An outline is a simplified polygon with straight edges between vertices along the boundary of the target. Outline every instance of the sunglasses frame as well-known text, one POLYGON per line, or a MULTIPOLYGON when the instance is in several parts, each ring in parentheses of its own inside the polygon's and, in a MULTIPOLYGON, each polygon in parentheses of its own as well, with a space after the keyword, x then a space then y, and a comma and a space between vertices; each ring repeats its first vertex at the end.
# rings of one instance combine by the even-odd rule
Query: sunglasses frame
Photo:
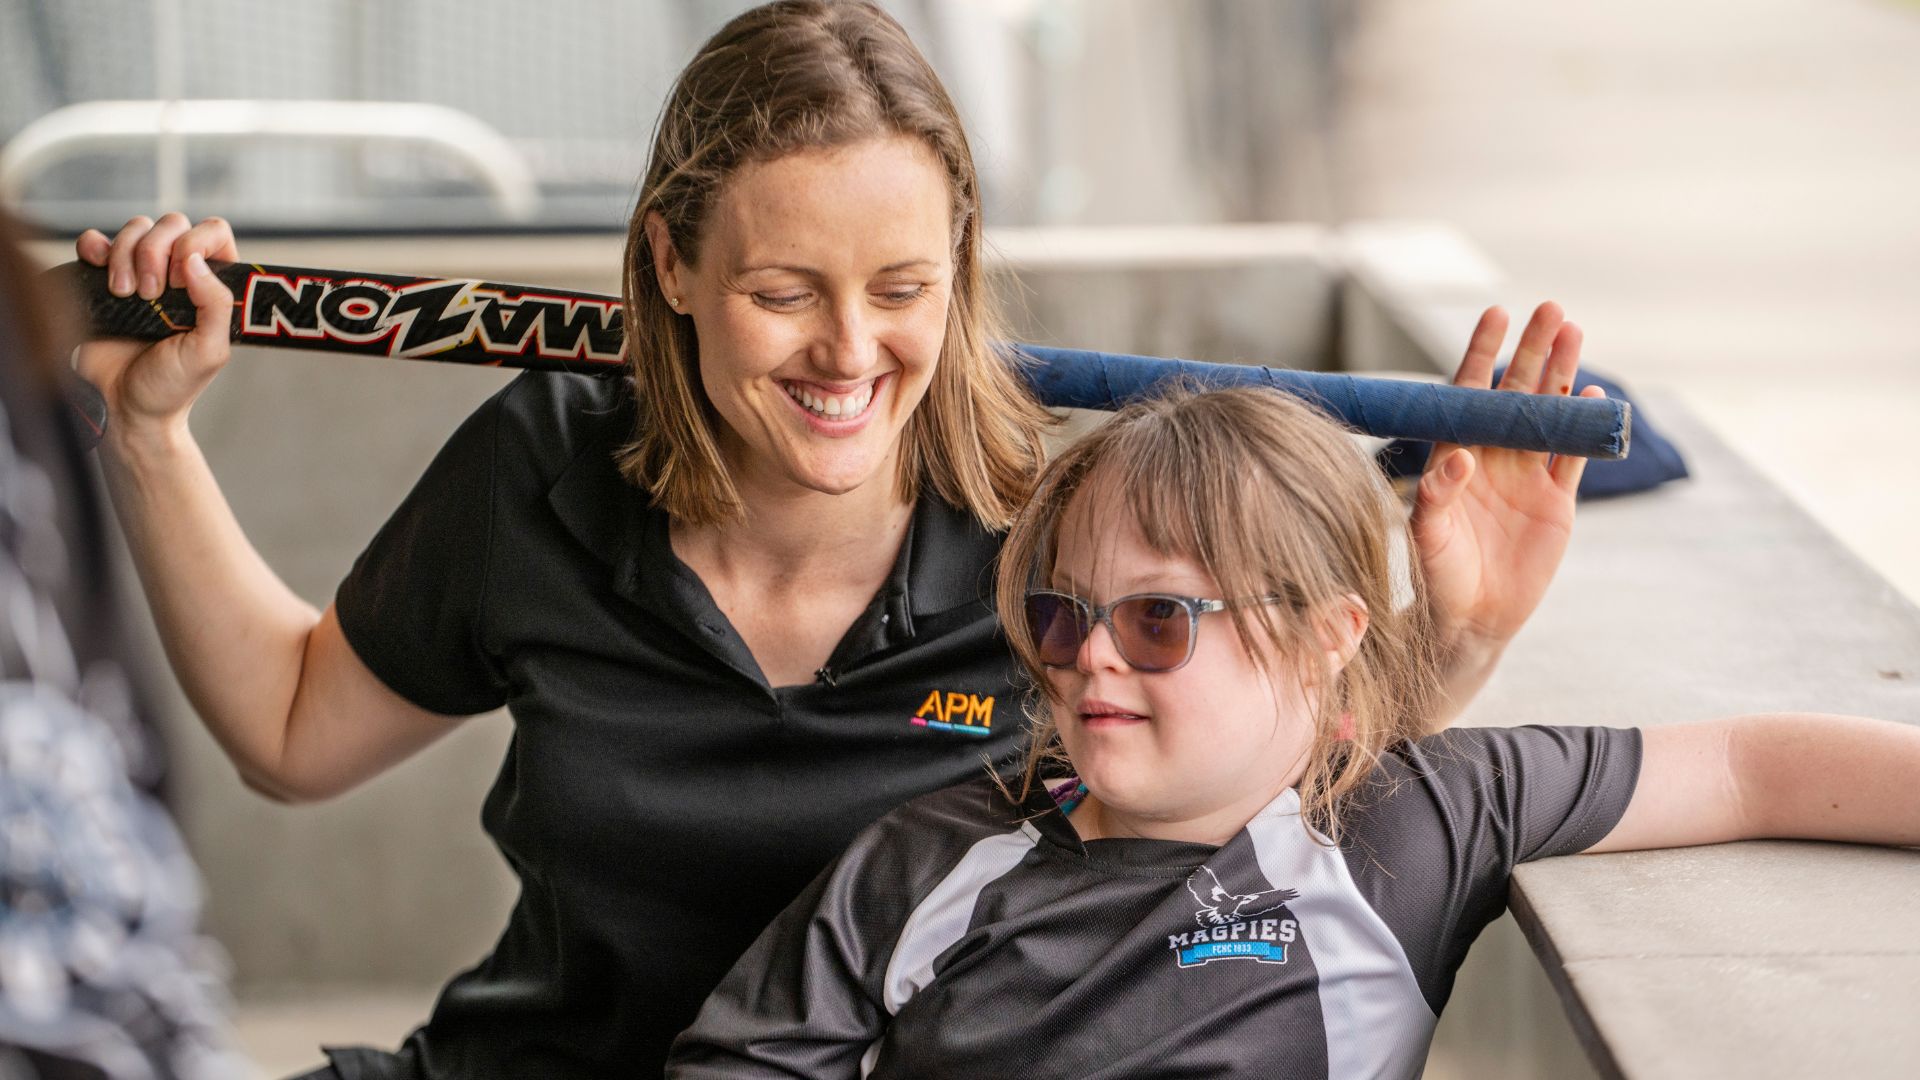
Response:
MULTIPOLYGON (((1262 605, 1283 602, 1284 597, 1272 595, 1239 601, 1199 598, 1159 592, 1136 593, 1117 598, 1104 605, 1096 605, 1077 595, 1052 589, 1032 589, 1023 598, 1023 617, 1027 617, 1024 605, 1039 596, 1055 597, 1065 601, 1077 611, 1086 615, 1086 630, 1075 647, 1076 658, 1090 637, 1096 624, 1106 626, 1116 654, 1127 666, 1138 672, 1157 674, 1178 670, 1190 662, 1197 648, 1201 615, 1227 610, 1239 603, 1262 605), (1143 599, 1166 600, 1180 604, 1187 612, 1191 627, 1185 654, 1179 662, 1165 667, 1143 667, 1127 655, 1118 629, 1112 618, 1113 609, 1129 601, 1143 599)), ((1073 667, 1077 661, 1063 664, 1051 664, 1041 660, 1042 666, 1058 669, 1073 667)), ((1033 634, 1030 622, 1027 631, 1033 634)), ((1039 651, 1036 638, 1036 658, 1039 651)))

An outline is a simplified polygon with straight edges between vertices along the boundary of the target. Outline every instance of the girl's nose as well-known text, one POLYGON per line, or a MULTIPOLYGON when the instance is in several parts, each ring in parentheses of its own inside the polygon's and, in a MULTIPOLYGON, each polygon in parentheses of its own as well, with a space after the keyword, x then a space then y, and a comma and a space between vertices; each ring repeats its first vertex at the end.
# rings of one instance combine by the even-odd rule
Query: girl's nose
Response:
POLYGON ((1076 667, 1083 673, 1089 674, 1097 670, 1125 670, 1128 666, 1121 656, 1105 623, 1101 621, 1096 621, 1077 654, 1076 667))

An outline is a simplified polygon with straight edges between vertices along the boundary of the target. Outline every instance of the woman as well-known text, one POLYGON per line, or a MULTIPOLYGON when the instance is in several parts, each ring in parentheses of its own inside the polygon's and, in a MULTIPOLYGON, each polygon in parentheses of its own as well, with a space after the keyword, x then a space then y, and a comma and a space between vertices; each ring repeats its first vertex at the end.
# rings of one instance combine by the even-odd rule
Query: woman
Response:
MULTIPOLYGON (((860 828, 896 804, 1018 756, 1011 664, 987 592, 1000 537, 1038 472, 1044 416, 989 345, 996 335, 982 285, 980 199, 966 138, 944 89, 897 24, 872 4, 792 0, 743 13, 701 48, 669 96, 628 238, 625 291, 633 387, 545 375, 518 379, 461 426, 322 612, 295 597, 246 543, 186 426, 192 401, 225 362, 228 295, 205 261, 238 257, 225 222, 137 218, 111 240, 90 230, 77 245, 120 295, 186 287, 204 327, 149 347, 99 342, 78 359, 110 403, 105 471, 171 659, 188 694, 248 784, 286 801, 331 797, 393 765, 475 713, 510 704, 517 733, 483 820, 522 880, 522 896, 494 953, 445 989, 430 1021, 396 1054, 332 1050, 330 1077, 590 1076, 658 1073, 670 1040, 755 935, 860 828)), ((1563 551, 1573 507, 1538 455, 1435 453, 1416 534, 1453 650, 1452 689, 1464 701, 1537 601, 1563 551)), ((1565 393, 1580 335, 1548 305, 1531 322, 1504 387, 1565 393)), ((1492 311, 1478 329, 1458 381, 1485 387, 1506 323, 1492 311)))

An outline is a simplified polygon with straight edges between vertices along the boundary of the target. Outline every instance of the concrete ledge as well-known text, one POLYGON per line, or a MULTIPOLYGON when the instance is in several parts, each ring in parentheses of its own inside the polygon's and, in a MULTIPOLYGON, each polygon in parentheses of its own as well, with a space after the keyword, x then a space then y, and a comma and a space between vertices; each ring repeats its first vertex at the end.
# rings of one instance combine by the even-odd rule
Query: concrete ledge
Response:
MULTIPOLYGON (((1911 1077, 1920 1054, 1920 948, 1920 851, 1831 844, 1772 842, 1550 860, 1522 867, 1514 876, 1513 912, 1556 985, 1597 1070, 1616 1077, 1911 1077)), ((1646 495, 1583 506, 1574 548, 1549 598, 1466 719, 1471 723, 1586 723, 1651 726, 1742 713, 1794 710, 1853 713, 1912 723, 1920 719, 1920 613, 1676 404, 1656 398, 1647 405, 1690 456, 1695 480, 1646 495)))

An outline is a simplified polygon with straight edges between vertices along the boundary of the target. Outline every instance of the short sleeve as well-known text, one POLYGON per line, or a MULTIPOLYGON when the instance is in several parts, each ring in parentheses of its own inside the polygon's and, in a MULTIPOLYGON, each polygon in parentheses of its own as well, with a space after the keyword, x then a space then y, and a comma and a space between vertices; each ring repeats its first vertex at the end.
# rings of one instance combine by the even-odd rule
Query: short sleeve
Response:
POLYGON ((1489 784, 1499 798, 1487 810, 1503 818, 1516 840, 1512 855, 1513 864, 1584 851, 1604 838, 1623 816, 1637 785, 1641 748, 1640 730, 1597 727, 1535 727, 1480 729, 1489 733, 1485 746, 1501 775, 1489 784))
POLYGON ((1520 862, 1581 852, 1604 838, 1623 816, 1638 781, 1642 742, 1638 729, 1527 726, 1450 729, 1385 754, 1378 771, 1343 813, 1342 846, 1354 881, 1403 947, 1430 1005, 1438 1012, 1450 993, 1453 976, 1480 931, 1505 910, 1512 871, 1520 862))
POLYGON ((1580 852, 1604 838, 1624 813, 1638 780, 1641 739, 1637 728, 1524 726, 1453 729, 1418 741, 1405 760, 1424 783, 1432 785, 1455 826, 1457 843, 1482 845, 1492 850, 1455 852, 1473 862, 1492 865, 1503 875, 1520 862, 1580 852))
POLYGON ((994 781, 976 779, 917 798, 868 827, 757 939, 706 1001, 693 1024, 675 1040, 667 1070, 667 1080, 733 1080, 804 1077, 813 1080, 852 1080, 865 1075, 908 989, 888 984, 895 978, 911 981, 911 974, 890 972, 901 935, 923 902, 980 845, 1020 836, 1013 816, 1021 811, 998 797, 994 781))
POLYGON ((447 715, 472 715, 504 705, 508 687, 482 646, 480 629, 493 539, 496 459, 503 402, 511 384, 473 413, 441 449, 408 496, 363 551, 336 593, 335 604, 343 633, 358 656, 383 683, 420 708, 447 715))

